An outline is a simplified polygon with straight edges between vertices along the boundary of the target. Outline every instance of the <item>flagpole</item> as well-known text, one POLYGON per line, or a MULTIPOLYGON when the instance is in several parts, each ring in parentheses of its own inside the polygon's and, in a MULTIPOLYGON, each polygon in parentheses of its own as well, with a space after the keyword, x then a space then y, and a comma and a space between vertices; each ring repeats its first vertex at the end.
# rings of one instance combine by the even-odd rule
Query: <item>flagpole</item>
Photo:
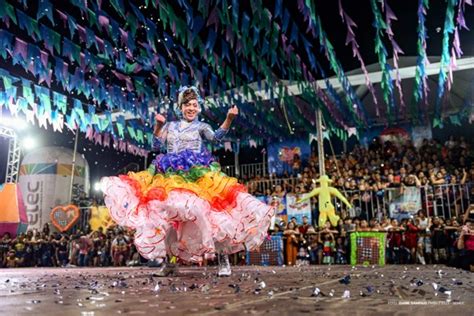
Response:
POLYGON ((326 175, 325 174, 324 153, 322 125, 321 110, 319 107, 315 112, 316 124, 317 140, 318 156, 319 170, 320 176, 326 175))
POLYGON ((236 145, 236 149, 234 152, 234 160, 235 174, 236 178, 239 178, 240 176, 240 171, 239 158, 240 144, 240 140, 237 140, 236 145))
POLYGON ((72 194, 74 178, 75 170, 76 158, 78 141, 79 131, 78 127, 75 131, 75 140, 73 154, 71 172, 71 179, 70 183, 68 200, 70 205, 72 202, 72 194))

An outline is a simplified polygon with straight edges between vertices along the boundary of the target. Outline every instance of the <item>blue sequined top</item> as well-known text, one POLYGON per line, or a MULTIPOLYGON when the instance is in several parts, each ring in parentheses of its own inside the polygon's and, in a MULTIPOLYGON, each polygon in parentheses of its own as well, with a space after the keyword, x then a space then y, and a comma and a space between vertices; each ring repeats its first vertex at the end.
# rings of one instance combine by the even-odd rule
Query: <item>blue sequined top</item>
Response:
POLYGON ((164 145, 168 154, 181 152, 185 150, 191 150, 194 152, 200 152, 204 149, 203 145, 205 140, 212 142, 220 142, 228 131, 219 127, 215 132, 209 124, 195 120, 191 122, 182 119, 178 121, 167 122, 162 129, 159 137, 154 136, 153 143, 153 150, 160 150, 164 145))

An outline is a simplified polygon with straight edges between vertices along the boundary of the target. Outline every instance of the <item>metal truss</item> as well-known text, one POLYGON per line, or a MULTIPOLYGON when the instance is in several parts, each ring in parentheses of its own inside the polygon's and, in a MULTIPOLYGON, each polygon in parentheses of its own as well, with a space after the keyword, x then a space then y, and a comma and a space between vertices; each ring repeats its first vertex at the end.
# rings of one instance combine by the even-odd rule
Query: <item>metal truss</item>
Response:
POLYGON ((16 183, 18 179, 19 168, 20 162, 20 146, 18 141, 16 132, 13 129, 0 125, 0 137, 8 138, 9 142, 9 146, 7 168, 5 180, 6 183, 16 183))

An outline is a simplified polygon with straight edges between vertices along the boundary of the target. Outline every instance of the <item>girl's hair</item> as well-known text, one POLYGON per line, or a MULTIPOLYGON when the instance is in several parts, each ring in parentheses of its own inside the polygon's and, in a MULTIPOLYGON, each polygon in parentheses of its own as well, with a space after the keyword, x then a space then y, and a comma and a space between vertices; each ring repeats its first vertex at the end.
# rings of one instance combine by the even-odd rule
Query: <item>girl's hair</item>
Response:
POLYGON ((199 111, 197 112, 201 112, 201 107, 203 106, 204 102, 203 98, 201 96, 197 87, 193 86, 182 86, 179 90, 178 98, 176 107, 175 108, 175 114, 176 114, 178 118, 182 118, 182 114, 181 109, 182 105, 187 103, 192 100, 197 100, 199 107, 199 111))
POLYGON ((198 100, 199 96, 197 92, 194 89, 190 88, 185 90, 181 93, 180 92, 179 104, 180 108, 183 104, 185 104, 192 100, 198 100))

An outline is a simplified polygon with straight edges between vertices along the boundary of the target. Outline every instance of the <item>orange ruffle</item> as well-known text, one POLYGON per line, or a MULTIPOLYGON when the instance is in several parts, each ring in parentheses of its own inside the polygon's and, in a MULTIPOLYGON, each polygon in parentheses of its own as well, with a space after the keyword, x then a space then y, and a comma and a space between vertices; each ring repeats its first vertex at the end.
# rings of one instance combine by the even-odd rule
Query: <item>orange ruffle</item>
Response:
POLYGON ((165 200, 170 192, 174 190, 183 190, 191 192, 210 203, 213 209, 220 211, 230 210, 236 206, 236 197, 239 192, 247 192, 246 187, 238 183, 236 178, 227 176, 220 172, 210 171, 198 179, 194 182, 188 182, 182 177, 178 175, 166 176, 159 174, 152 176, 147 170, 136 173, 131 172, 127 175, 121 175, 120 179, 127 182, 135 191, 136 195, 139 199, 141 204, 145 204, 151 200, 165 200))

